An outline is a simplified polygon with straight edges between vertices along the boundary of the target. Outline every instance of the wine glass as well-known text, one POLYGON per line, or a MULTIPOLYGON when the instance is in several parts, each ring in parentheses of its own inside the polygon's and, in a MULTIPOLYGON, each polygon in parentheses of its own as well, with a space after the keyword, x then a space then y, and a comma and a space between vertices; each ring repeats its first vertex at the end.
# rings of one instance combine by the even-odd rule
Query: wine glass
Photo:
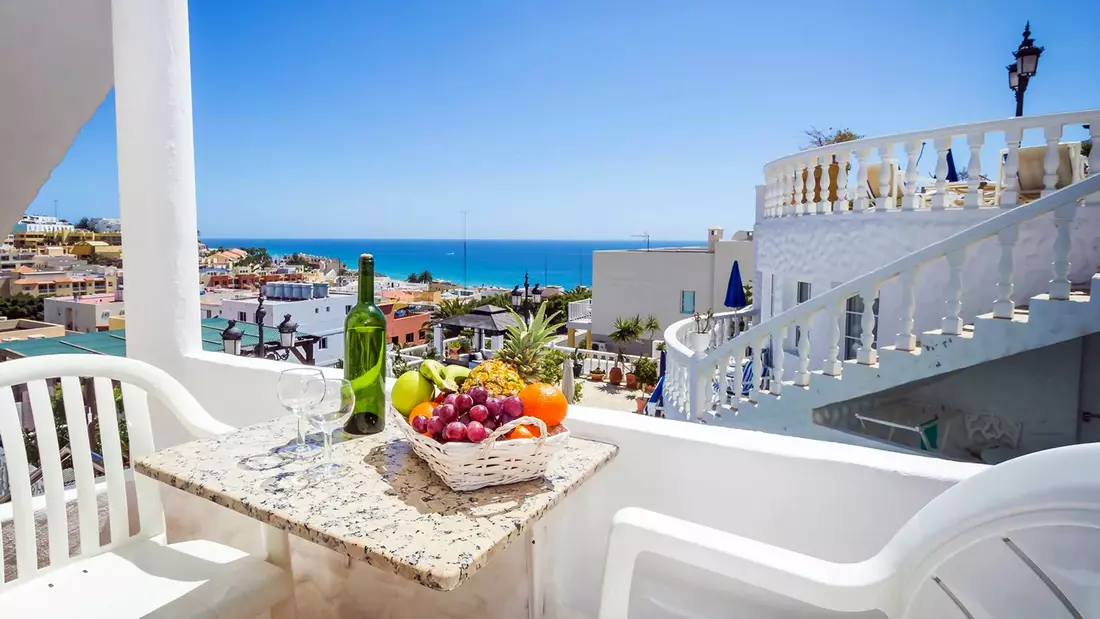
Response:
POLYGON ((306 443, 302 421, 307 412, 320 404, 325 394, 323 382, 324 377, 321 371, 315 368, 294 368, 281 371, 277 385, 277 395, 282 406, 295 415, 297 420, 297 438, 295 443, 280 449, 281 452, 301 456, 307 455, 317 450, 318 445, 306 443))
POLYGON ((324 397, 319 405, 311 408, 306 413, 306 418, 313 427, 321 431, 323 435, 323 463, 310 469, 322 479, 328 479, 343 474, 346 469, 332 460, 332 431, 343 427, 352 414, 355 404, 355 395, 349 380, 334 378, 323 378, 318 381, 323 387, 324 397))

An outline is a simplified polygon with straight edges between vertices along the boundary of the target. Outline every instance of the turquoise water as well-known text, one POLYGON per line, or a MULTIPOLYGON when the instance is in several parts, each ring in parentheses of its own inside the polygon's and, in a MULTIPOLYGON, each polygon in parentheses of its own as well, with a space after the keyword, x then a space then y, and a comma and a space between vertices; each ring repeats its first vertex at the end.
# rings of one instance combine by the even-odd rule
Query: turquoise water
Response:
MULTIPOLYGON (((467 241, 465 268, 463 262, 463 241, 440 239, 419 240, 413 239, 253 239, 204 237, 202 241, 210 247, 265 247, 273 256, 299 252, 341 259, 349 268, 355 268, 360 253, 373 253, 376 263, 376 271, 393 278, 404 279, 409 273, 429 270, 436 279, 445 279, 460 284, 510 287, 516 284, 522 284, 525 270, 529 272, 531 283, 554 284, 570 288, 577 285, 591 285, 592 252, 601 249, 645 249, 645 240, 534 240, 472 239, 467 241)), ((702 246, 706 241, 653 241, 650 247, 702 246)))

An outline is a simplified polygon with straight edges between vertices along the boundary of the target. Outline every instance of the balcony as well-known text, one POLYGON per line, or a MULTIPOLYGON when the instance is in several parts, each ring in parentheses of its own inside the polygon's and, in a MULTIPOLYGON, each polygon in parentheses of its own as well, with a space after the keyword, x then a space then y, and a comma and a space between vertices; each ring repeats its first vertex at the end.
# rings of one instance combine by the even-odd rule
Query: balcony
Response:
POLYGON ((590 298, 568 303, 568 319, 567 317, 568 326, 572 328, 586 328, 591 324, 592 314, 592 301, 590 298))

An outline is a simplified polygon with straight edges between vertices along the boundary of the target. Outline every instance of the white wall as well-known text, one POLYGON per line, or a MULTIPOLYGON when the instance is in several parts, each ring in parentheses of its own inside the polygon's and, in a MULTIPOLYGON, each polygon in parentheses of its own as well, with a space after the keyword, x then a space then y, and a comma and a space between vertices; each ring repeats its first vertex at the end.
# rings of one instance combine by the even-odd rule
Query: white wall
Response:
POLYGON ((1082 339, 1082 351, 1080 373, 1079 408, 1082 415, 1079 430, 1079 441, 1084 442, 1091 442, 1100 441, 1100 334, 1092 334, 1082 339), (1085 419, 1085 413, 1090 413, 1089 419, 1085 419), (1095 419, 1090 415, 1096 415, 1095 419))
MULTIPOLYGON (((759 222, 756 227, 757 268, 765 274, 760 294, 766 295, 770 274, 779 273, 792 291, 795 281, 811 282, 814 297, 836 284, 843 283, 1002 212, 998 208, 968 211, 958 210, 849 214, 834 216, 787 217, 759 222)), ((1013 299, 1019 304, 1048 289, 1051 271, 1054 224, 1050 213, 1022 225, 1014 253, 1015 271, 1013 299)), ((988 239, 969 250, 963 272, 962 316, 968 323, 978 314, 990 312, 997 293, 996 286, 1000 251, 996 238, 988 239)), ((1080 208, 1073 220, 1070 281, 1087 282, 1100 264, 1100 208, 1080 208)), ((917 281, 914 332, 919 339, 921 332, 939 328, 943 315, 948 269, 943 258, 921 269, 917 281)), ((900 289, 896 280, 880 290, 880 346, 893 345, 900 328, 900 289)), ((811 328, 811 368, 818 368, 826 350, 828 329, 824 316, 819 316, 811 328)), ((770 308, 765 308, 764 317, 771 317, 770 308)), ((787 306, 794 302, 793 292, 787 306)))
POLYGON ((116 302, 88 303, 79 302, 66 298, 45 298, 43 304, 44 321, 64 325, 70 330, 86 333, 96 332, 99 326, 106 327, 109 322, 109 317, 125 315, 125 302, 120 301, 116 302), (68 319, 71 314, 71 327, 68 319))
MULTIPOLYGON (((265 299, 264 307, 267 311, 264 323, 266 327, 274 328, 283 321, 284 314, 290 313, 294 322, 298 323, 300 333, 314 335, 325 338, 326 348, 315 347, 314 353, 317 365, 328 366, 333 364, 344 356, 344 322, 347 305, 355 306, 356 296, 336 293, 324 298, 306 299, 291 301, 265 299)), ((255 298, 249 299, 226 299, 221 302, 221 318, 240 320, 240 312, 244 312, 244 321, 253 322, 257 303, 255 298)))

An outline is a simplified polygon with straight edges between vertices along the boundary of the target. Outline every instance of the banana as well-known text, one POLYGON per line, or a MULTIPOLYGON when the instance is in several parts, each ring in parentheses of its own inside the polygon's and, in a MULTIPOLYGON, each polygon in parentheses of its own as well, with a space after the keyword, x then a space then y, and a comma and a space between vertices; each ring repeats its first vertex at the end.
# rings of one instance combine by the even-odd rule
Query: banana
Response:
POLYGON ((459 365, 447 365, 444 370, 444 377, 453 381, 460 387, 470 374, 470 370, 468 367, 459 365))
POLYGON ((442 391, 454 392, 458 390, 458 386, 456 382, 447 376, 447 368, 437 361, 432 359, 425 359, 421 364, 419 370, 421 375, 432 382, 436 387, 442 391))

